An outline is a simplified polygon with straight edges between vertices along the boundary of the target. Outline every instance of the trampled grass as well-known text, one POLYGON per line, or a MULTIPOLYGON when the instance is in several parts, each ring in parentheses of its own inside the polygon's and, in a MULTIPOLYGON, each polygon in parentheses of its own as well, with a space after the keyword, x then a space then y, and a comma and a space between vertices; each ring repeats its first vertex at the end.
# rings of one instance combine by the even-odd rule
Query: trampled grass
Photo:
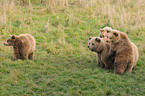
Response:
POLYGON ((145 7, 144 9, 145 3, 141 0, 133 0, 135 1, 127 0, 118 1, 112 0, 45 0, 33 0, 33 2, 29 0, 24 1, 22 0, 11 0, 11 2, 8 0, 1 0, 0 7, 0 42, 0 95, 4 96, 7 95, 14 95, 18 96, 22 95, 63 96, 103 96, 107 95, 118 96, 143 96, 145 93, 145 62, 145 7), (107 70, 101 68, 97 65, 97 61, 96 54, 88 50, 87 46, 88 38, 98 36, 100 29, 107 25, 115 29, 121 30, 123 32, 127 33, 130 40, 136 44, 139 50, 140 57, 136 67, 135 66, 131 74, 127 73, 123 75, 118 75, 114 74, 113 69, 107 70), (32 34, 35 38, 37 43, 34 60, 24 60, 26 61, 19 60, 15 61, 13 60, 12 47, 7 47, 2 44, 4 43, 10 34, 14 34, 18 35, 23 33, 27 33, 32 34))

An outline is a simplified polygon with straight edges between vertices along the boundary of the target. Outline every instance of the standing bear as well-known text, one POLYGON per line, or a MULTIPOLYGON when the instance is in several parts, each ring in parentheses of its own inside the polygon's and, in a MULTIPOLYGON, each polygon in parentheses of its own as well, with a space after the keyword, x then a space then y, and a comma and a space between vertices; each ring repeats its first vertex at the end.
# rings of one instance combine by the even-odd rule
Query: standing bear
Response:
POLYGON ((107 42, 110 42, 111 44, 110 49, 108 55, 109 57, 113 55, 114 57, 115 55, 114 68, 114 72, 118 74, 123 74, 125 70, 130 73, 131 73, 131 72, 133 68, 136 64, 138 60, 139 55, 138 53, 138 49, 135 44, 131 42, 126 33, 121 32, 117 30, 110 30, 112 31, 108 31, 107 34, 107 42))
POLYGON ((25 59, 33 59, 34 53, 35 48, 36 44, 35 40, 33 36, 29 34, 21 34, 17 36, 15 35, 10 35, 7 41, 7 42, 4 43, 5 46, 13 46, 14 61, 15 60, 20 59, 24 60, 25 59))
POLYGON ((98 57, 97 59, 99 63, 100 63, 102 68, 106 67, 104 68, 106 69, 110 69, 112 67, 113 63, 112 59, 109 59, 107 53, 108 55, 109 50, 110 46, 109 48, 109 43, 106 42, 106 40, 107 38, 94 37, 90 37, 88 42, 88 46, 89 50, 90 50, 97 53, 98 57))

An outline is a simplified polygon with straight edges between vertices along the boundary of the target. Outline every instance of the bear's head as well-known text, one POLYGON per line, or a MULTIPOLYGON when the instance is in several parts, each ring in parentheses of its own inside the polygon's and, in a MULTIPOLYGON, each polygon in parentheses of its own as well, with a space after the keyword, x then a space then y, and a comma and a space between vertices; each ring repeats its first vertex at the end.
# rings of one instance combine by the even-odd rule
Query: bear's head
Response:
POLYGON ((103 44, 104 44, 103 38, 97 37, 90 37, 88 43, 88 47, 90 51, 91 49, 91 51, 99 53, 102 52, 103 48, 103 44))
POLYGON ((129 40, 129 39, 126 33, 118 31, 119 30, 111 30, 113 31, 108 31, 107 34, 107 38, 106 42, 110 42, 115 43, 120 41, 121 40, 129 40))
POLYGON ((14 35, 9 35, 9 39, 8 37, 7 42, 4 43, 5 46, 14 46, 14 44, 16 40, 16 36, 14 35))
POLYGON ((107 34, 107 38, 106 42, 110 42, 114 43, 118 41, 119 39, 120 41, 120 31, 114 30, 110 31, 108 31, 107 34))
POLYGON ((100 32, 99 37, 103 38, 106 37, 107 37, 107 32, 112 30, 112 28, 107 26, 102 29, 100 29, 100 32))

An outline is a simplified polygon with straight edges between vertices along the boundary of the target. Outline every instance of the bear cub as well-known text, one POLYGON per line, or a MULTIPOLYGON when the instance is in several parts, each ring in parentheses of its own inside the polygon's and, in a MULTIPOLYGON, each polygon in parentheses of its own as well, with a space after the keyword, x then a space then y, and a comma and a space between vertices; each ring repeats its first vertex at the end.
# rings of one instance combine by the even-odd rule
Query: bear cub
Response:
POLYGON ((13 46, 13 50, 14 60, 20 59, 24 60, 25 59, 33 59, 34 53, 35 48, 36 44, 35 40, 33 36, 29 34, 21 34, 17 36, 15 35, 10 35, 7 41, 7 42, 4 43, 5 46, 13 46))
POLYGON ((107 38, 94 37, 90 37, 88 42, 88 46, 89 50, 90 50, 97 53, 98 57, 97 59, 99 63, 100 63, 102 68, 106 67, 104 68, 106 69, 110 69, 112 67, 113 63, 113 61, 112 60, 108 58, 107 53, 108 55, 109 50, 110 46, 109 48, 109 43, 106 42, 106 40, 107 38))

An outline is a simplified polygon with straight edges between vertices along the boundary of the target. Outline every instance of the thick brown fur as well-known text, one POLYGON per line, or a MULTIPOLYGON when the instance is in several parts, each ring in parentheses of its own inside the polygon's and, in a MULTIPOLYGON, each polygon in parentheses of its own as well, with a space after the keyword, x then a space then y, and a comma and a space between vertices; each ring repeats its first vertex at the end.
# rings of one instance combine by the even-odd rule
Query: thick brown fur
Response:
POLYGON ((113 61, 108 59, 108 56, 107 55, 109 51, 109 45, 106 41, 107 38, 94 37, 90 37, 88 42, 88 46, 89 50, 90 50, 97 53, 99 58, 98 59, 99 63, 100 63, 102 68, 106 67, 104 68, 109 69, 112 67, 113 63, 113 61))
POLYGON ((134 43, 131 42, 126 33, 121 32, 116 30, 111 30, 113 31, 108 32, 107 36, 108 34, 108 37, 107 42, 111 42, 111 44, 108 56, 110 56, 115 55, 114 68, 114 72, 118 74, 123 74, 126 69, 127 71, 127 72, 131 73, 132 69, 136 64, 138 59, 138 50, 134 43))
POLYGON ((21 34, 18 36, 14 35, 10 35, 10 36, 7 41, 7 42, 4 43, 4 45, 9 46, 13 46, 14 58, 14 60, 20 59, 24 60, 25 59, 33 59, 34 53, 35 48, 36 44, 35 40, 33 36, 29 34, 21 34))

